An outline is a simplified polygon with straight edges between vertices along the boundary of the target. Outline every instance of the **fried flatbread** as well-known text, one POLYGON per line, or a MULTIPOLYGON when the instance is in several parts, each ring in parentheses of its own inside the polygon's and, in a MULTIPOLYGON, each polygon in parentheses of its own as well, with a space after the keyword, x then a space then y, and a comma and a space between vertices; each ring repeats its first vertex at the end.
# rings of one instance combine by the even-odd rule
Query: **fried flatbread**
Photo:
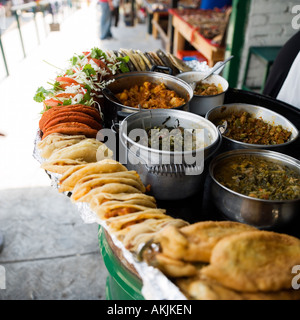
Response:
POLYGON ((127 168, 121 164, 121 163, 111 159, 105 159, 85 166, 84 168, 80 168, 80 170, 76 170, 75 172, 71 170, 66 172, 61 178, 59 182, 60 186, 60 191, 69 191, 73 189, 79 180, 89 175, 94 174, 102 174, 107 173, 122 172, 127 171, 127 168))
POLYGON ((65 123, 61 123, 48 128, 48 129, 43 132, 42 140, 46 138, 49 134, 56 133, 60 133, 70 135, 84 135, 89 138, 96 138, 98 131, 98 130, 92 128, 85 124, 74 122, 67 122, 65 123))
POLYGON ((86 114, 91 116, 92 117, 99 123, 101 123, 102 119, 98 110, 92 106, 88 106, 80 104, 74 104, 76 105, 60 106, 52 107, 48 110, 44 112, 39 122, 39 128, 43 128, 43 127, 47 121, 55 115, 56 116, 63 113, 68 112, 74 112, 78 111, 86 114))
POLYGON ((139 186, 139 190, 143 191, 144 189, 143 183, 140 179, 139 175, 134 171, 121 171, 123 172, 104 173, 90 174, 86 174, 82 179, 80 174, 76 175, 79 178, 75 179, 76 178, 72 179, 72 186, 68 185, 68 187, 67 187, 63 185, 61 187, 61 191, 69 191, 73 190, 76 186, 92 180, 95 179, 101 179, 99 178, 107 179, 112 178, 116 179, 114 181, 119 178, 124 178, 131 179, 135 180, 137 184, 135 187, 139 186))
POLYGON ((108 202, 115 201, 120 201, 118 202, 127 201, 132 201, 128 203, 131 203, 140 204, 144 203, 147 206, 154 208, 156 207, 156 202, 155 198, 149 195, 147 195, 143 193, 120 193, 116 194, 104 193, 100 193, 95 196, 94 197, 91 203, 91 207, 93 205, 101 205, 108 202))
POLYGON ((134 181, 137 183, 133 186, 144 192, 145 188, 137 172, 132 170, 133 171, 126 171, 107 173, 91 174, 85 176, 78 181, 76 182, 76 186, 87 182, 95 179, 99 179, 103 178, 105 179, 114 178, 118 178, 122 179, 122 178, 135 180, 134 181))
POLYGON ((181 60, 172 54, 170 53, 166 53, 167 56, 171 62, 176 68, 182 72, 184 72, 193 71, 191 70, 193 69, 188 66, 181 60))
POLYGON ((133 225, 144 221, 148 219, 165 219, 171 216, 169 216, 165 214, 166 210, 162 209, 148 209, 144 211, 131 214, 127 214, 127 215, 110 218, 106 220, 107 224, 112 232, 121 230, 124 228, 128 227, 129 225, 133 225))
POLYGON ((48 160, 44 162, 41 164, 41 168, 45 170, 50 172, 62 174, 64 173, 71 168, 72 168, 75 166, 79 166, 87 163, 85 162, 76 160, 64 159, 57 159, 59 160, 54 160, 50 161, 48 160))
POLYGON ((158 236, 157 241, 161 243, 162 251, 164 254, 175 259, 181 259, 187 261, 196 261, 209 262, 212 250, 219 240, 229 235, 241 233, 247 231, 256 230, 255 228, 242 223, 227 221, 205 221, 192 224, 188 226, 179 229, 172 226, 163 230, 158 236))
POLYGON ((123 216, 129 214, 140 212, 147 210, 154 207, 147 207, 145 203, 141 204, 132 203, 132 199, 128 201, 119 202, 117 201, 110 201, 102 205, 93 205, 93 201, 91 207, 94 212, 96 212, 99 217, 104 220, 114 217, 123 216))
POLYGON ((294 290, 283 290, 275 292, 264 292, 248 293, 232 290, 223 286, 219 283, 202 275, 197 275, 196 277, 184 278, 176 280, 176 284, 187 297, 188 298, 194 300, 300 300, 300 291, 294 290))
POLYGON ((102 129, 102 124, 98 122, 92 117, 88 115, 81 112, 64 112, 54 116, 47 121, 41 129, 43 131, 47 130, 48 128, 61 123, 71 122, 75 122, 85 124, 94 129, 98 130, 102 129))
POLYGON ((161 231, 165 227, 169 225, 173 225, 177 227, 181 227, 189 224, 187 222, 181 219, 174 219, 169 217, 165 219, 148 219, 140 223, 133 225, 128 226, 128 227, 117 232, 115 234, 120 241, 124 244, 125 248, 133 252, 137 253, 141 245, 146 243, 154 238, 155 234, 161 231))
POLYGON ((93 162, 97 162, 97 156, 96 158, 98 148, 102 145, 102 143, 95 139, 84 139, 75 144, 60 149, 53 152, 49 159, 50 160, 66 159, 77 160, 86 162, 90 163, 93 162))
MULTIPOLYGON (((120 183, 109 183, 99 187, 95 188, 91 190, 86 194, 80 198, 76 199, 76 201, 83 202, 91 202, 94 197, 101 193, 109 193, 113 194, 124 193, 142 193, 141 191, 129 185, 124 184, 120 183)), ((73 199, 71 196, 71 200, 74 201, 73 199)))
POLYGON ((142 188, 138 182, 136 180, 128 178, 113 177, 109 177, 107 178, 96 178, 86 182, 82 183, 77 183, 74 189, 73 190, 72 198, 75 202, 76 201, 85 195, 90 191, 95 188, 100 187, 106 184, 111 183, 119 183, 128 185, 133 187, 141 191, 142 192, 144 192, 145 188, 142 188))
POLYGON ((173 259, 167 256, 160 253, 153 255, 151 260, 146 258, 146 259, 149 264, 157 268, 162 271, 165 275, 171 278, 186 277, 194 276, 198 273, 198 269, 196 265, 194 264, 179 260, 175 259, 173 259))
POLYGON ((55 133, 49 135, 43 140, 38 143, 37 146, 40 152, 41 157, 45 158, 43 159, 48 159, 55 150, 59 150, 65 147, 73 145, 87 138, 84 135, 72 136, 55 133))
POLYGON ((265 231, 251 231, 226 237, 218 242, 214 248, 211 256, 210 265, 200 271, 208 277, 214 279, 223 285, 234 290, 247 292, 268 291, 277 291, 291 288, 293 275, 291 272, 293 265, 300 265, 300 240, 289 235, 265 231))

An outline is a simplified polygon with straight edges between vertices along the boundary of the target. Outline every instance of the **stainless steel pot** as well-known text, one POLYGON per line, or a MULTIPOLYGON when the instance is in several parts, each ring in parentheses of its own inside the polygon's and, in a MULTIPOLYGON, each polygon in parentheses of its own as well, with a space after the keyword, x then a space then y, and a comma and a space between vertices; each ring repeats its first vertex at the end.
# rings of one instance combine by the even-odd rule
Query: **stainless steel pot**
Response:
POLYGON ((212 179, 211 190, 212 200, 217 207, 228 219, 252 225, 258 228, 272 228, 286 224, 292 221, 295 217, 299 215, 300 199, 279 201, 275 200, 266 200, 249 197, 233 191, 219 183, 216 179, 214 173, 216 168, 222 165, 223 161, 246 155, 252 155, 261 157, 270 160, 274 160, 295 170, 300 173, 300 161, 281 153, 267 150, 254 149, 250 150, 235 150, 226 152, 219 155, 212 160, 209 167, 209 174, 212 179))
POLYGON ((246 111, 256 118, 260 118, 269 123, 273 125, 280 125, 284 128, 292 132, 290 139, 286 142, 282 144, 272 145, 266 145, 250 144, 231 139, 223 135, 222 150, 225 151, 236 149, 267 149, 280 152, 284 152, 299 136, 299 132, 295 125, 281 115, 269 109, 259 106, 249 104, 239 103, 235 103, 231 104, 226 104, 218 106, 207 112, 205 117, 212 122, 213 122, 217 119, 221 118, 233 113, 237 113, 242 111, 246 111))
MULTIPOLYGON (((145 71, 147 72, 133 72, 121 74, 117 75, 112 78, 113 82, 112 82, 106 87, 114 94, 119 93, 126 89, 129 89, 135 85, 142 85, 146 81, 148 81, 157 84, 164 83, 168 89, 173 90, 181 97, 185 99, 186 103, 174 109, 188 110, 189 103, 193 96, 193 91, 191 87, 185 82, 171 75, 159 72, 145 71)), ((126 106, 120 103, 113 99, 111 95, 104 91, 103 93, 106 99, 116 107, 118 112, 120 112, 126 115, 139 111, 139 109, 131 107, 126 106)))
MULTIPOLYGON (((189 107, 189 111, 202 116, 205 116, 206 113, 213 108, 220 105, 224 103, 225 94, 228 89, 229 85, 226 79, 218 75, 214 74, 204 81, 206 83, 212 83, 218 86, 219 84, 222 86, 223 92, 216 95, 207 96, 203 96, 194 94, 190 103, 189 107)), ((189 84, 198 82, 207 74, 202 72, 196 71, 192 71, 188 72, 185 72, 177 75, 177 77, 183 80, 189 84)))
POLYGON ((155 110, 148 110, 133 114, 125 118, 120 126, 119 135, 125 153, 123 161, 127 162, 128 169, 137 171, 145 185, 151 185, 151 192, 156 199, 164 200, 183 199, 193 195, 198 192, 203 180, 204 162, 216 152, 221 143, 221 136, 216 128, 211 122, 204 118, 181 110, 163 109, 155 110), (203 129, 199 138, 200 144, 198 149, 194 151, 179 151, 173 152, 154 149, 135 141, 130 135, 136 129, 141 129, 156 126, 160 126, 168 118, 167 126, 175 126, 179 120, 179 125, 186 129, 203 129))

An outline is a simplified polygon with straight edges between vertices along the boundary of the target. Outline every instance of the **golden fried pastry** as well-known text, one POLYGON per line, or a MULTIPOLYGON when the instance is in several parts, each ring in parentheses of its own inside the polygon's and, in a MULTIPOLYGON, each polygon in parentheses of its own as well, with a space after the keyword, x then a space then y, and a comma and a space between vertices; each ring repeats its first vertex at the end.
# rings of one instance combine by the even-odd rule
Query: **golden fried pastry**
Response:
MULTIPOLYGON (((138 212, 141 212, 154 207, 148 207, 144 205, 140 204, 130 203, 130 201, 125 201, 121 202, 117 201, 110 201, 100 205, 94 205, 92 201, 91 209, 102 219, 105 220, 110 218, 115 217, 121 216, 138 212)), ((142 203, 145 204, 147 203, 142 203)))
POLYGON ((172 226, 165 228, 162 232, 157 235, 156 241, 160 242, 164 254, 175 259, 181 259, 185 261, 196 261, 209 262, 211 253, 214 246, 223 238, 232 234, 238 234, 247 231, 256 230, 255 228, 242 223, 227 221, 205 221, 201 222, 195 223, 179 229, 172 226))
POLYGON ((98 194, 94 196, 92 201, 90 201, 96 204, 96 205, 100 205, 109 201, 120 201, 118 202, 127 201, 132 201, 137 204, 142 203, 142 201, 152 207, 156 207, 156 199, 152 196, 141 193, 119 193, 115 194, 107 193, 98 193, 98 194))
POLYGON ((245 300, 241 293, 238 292, 225 287, 221 285, 217 282, 213 280, 205 278, 204 276, 197 276, 186 278, 177 279, 176 284, 180 289, 184 293, 188 299, 197 300, 245 300))
POLYGON ((300 291, 294 290, 284 290, 273 292, 257 292, 253 293, 241 292, 230 289, 223 286, 219 283, 202 275, 197 275, 196 277, 184 278, 176 280, 176 284, 189 299, 200 300, 300 300, 300 291))
POLYGON ((140 246, 140 245, 144 244, 154 238, 155 234, 159 232, 168 225, 173 225, 177 227, 181 227, 189 224, 187 222, 180 219, 174 219, 170 217, 164 219, 148 219, 140 223, 133 225, 131 225, 115 233, 117 237, 124 245, 129 251, 137 252, 140 246))
POLYGON ((148 209, 144 211, 131 214, 127 214, 127 215, 110 218, 106 221, 108 226, 111 231, 118 231, 123 229, 131 225, 133 225, 144 221, 148 219, 161 219, 172 218, 164 213, 167 211, 163 209, 148 209))
POLYGON ((198 272, 198 267, 202 267, 201 266, 197 266, 194 264, 175 259, 173 259, 167 256, 160 253, 158 253, 154 255, 149 257, 148 258, 144 256, 144 259, 151 265, 157 268, 162 271, 165 275, 171 278, 186 277, 195 276, 198 272))
POLYGON ((49 160, 68 159, 77 160, 86 162, 90 163, 93 162, 97 162, 96 156, 98 148, 103 144, 99 141, 95 139, 91 139, 85 138, 87 139, 82 140, 79 142, 70 146, 65 147, 61 149, 54 151, 49 159, 49 160))
MULTIPOLYGON (((76 201, 81 202, 91 202, 95 196, 96 197, 98 194, 107 193, 115 194, 124 193, 129 193, 127 194, 134 193, 142 193, 141 191, 136 188, 129 185, 124 184, 120 183, 110 183, 103 185, 104 186, 97 187, 91 190, 83 196, 76 199, 76 201)), ((75 201, 72 198, 71 196, 72 201, 75 201)))
POLYGON ((127 168, 120 163, 114 160, 110 159, 106 159, 93 163, 89 164, 75 172, 71 170, 65 173, 61 178, 59 182, 60 186, 60 192, 73 190, 73 189, 79 180, 89 175, 93 174, 97 174, 110 173, 127 171, 127 168))
POLYGON ((60 159, 56 160, 46 161, 41 164, 41 168, 45 170, 50 172, 62 174, 66 172, 69 169, 74 167, 75 166, 79 166, 83 164, 86 164, 86 162, 82 161, 66 159, 60 159))
POLYGON ((216 280, 224 286, 239 291, 251 292, 264 291, 277 291, 291 288, 293 275, 291 272, 293 265, 300 265, 300 240, 289 235, 265 231, 251 231, 226 237, 218 242, 214 248, 211 256, 210 265, 200 271, 206 276, 216 280))
POLYGON ((87 138, 83 135, 76 135, 78 136, 72 135, 65 135, 57 133, 54 133, 49 135, 43 140, 38 143, 37 146, 40 152, 41 157, 45 158, 43 159, 48 159, 55 150, 59 150, 65 147, 67 147, 75 144, 87 138))
POLYGON ((93 198, 90 202, 90 207, 96 212, 100 212, 102 208, 106 210, 107 206, 114 206, 118 204, 125 204, 143 206, 149 208, 157 208, 156 203, 154 198, 150 196, 146 195, 142 193, 129 194, 127 193, 117 194, 99 193, 98 195, 93 197, 93 198))
POLYGON ((131 186, 141 191, 141 192, 145 192, 145 187, 143 186, 137 181, 133 178, 112 177, 108 177, 89 179, 89 177, 85 178, 83 178, 78 182, 73 190, 72 199, 73 201, 77 201, 84 196, 90 191, 95 188, 100 187, 106 184, 113 183, 119 183, 131 186))

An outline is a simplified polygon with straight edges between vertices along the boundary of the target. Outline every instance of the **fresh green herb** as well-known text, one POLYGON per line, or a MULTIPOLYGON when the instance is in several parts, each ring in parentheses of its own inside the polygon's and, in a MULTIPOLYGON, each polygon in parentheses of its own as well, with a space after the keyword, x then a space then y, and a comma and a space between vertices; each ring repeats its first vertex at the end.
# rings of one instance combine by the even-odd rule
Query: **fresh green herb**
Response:
POLYGON ((46 98, 47 95, 53 93, 49 90, 47 90, 43 87, 39 87, 37 90, 35 95, 33 99, 37 102, 43 102, 46 98))
POLYGON ((103 59, 101 58, 107 59, 107 57, 105 53, 105 51, 104 53, 101 49, 94 47, 96 48, 92 48, 91 51, 91 58, 96 59, 103 59))
POLYGON ((73 56, 70 60, 70 61, 72 65, 73 66, 77 64, 78 58, 79 57, 73 56))
POLYGON ((66 75, 70 75, 69 76, 74 74, 74 73, 73 69, 70 69, 66 70, 66 75))
POLYGON ((130 71, 127 65, 127 64, 129 61, 129 56, 124 56, 126 57, 117 57, 117 60, 120 62, 119 67, 120 71, 124 73, 128 72, 130 71))
POLYGON ((86 73, 86 75, 90 77, 94 75, 96 75, 96 70, 95 72, 94 68, 92 68, 91 64, 87 64, 83 67, 82 71, 86 73))
POLYGON ((62 90, 64 89, 60 87, 60 83, 57 81, 55 81, 53 85, 53 90, 56 91, 62 90))
POLYGON ((72 99, 70 98, 71 99, 64 100, 63 105, 64 106, 73 104, 72 103, 72 99))

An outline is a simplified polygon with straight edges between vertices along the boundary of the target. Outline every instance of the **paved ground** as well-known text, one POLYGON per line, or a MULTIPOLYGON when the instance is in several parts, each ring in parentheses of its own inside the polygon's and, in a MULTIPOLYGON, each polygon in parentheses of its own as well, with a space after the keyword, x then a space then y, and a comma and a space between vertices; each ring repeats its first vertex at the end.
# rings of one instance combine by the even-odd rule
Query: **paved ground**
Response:
POLYGON ((50 187, 50 181, 32 155, 34 138, 38 123, 41 106, 33 101, 32 98, 37 88, 55 77, 56 69, 42 60, 63 68, 74 52, 78 53, 95 46, 112 49, 131 48, 146 50, 158 49, 161 44, 160 40, 155 40, 146 33, 146 25, 139 24, 134 27, 125 27, 122 21, 118 28, 113 28, 114 40, 102 42, 98 39, 99 21, 99 12, 93 2, 89 8, 83 5, 81 10, 69 14, 62 23, 60 32, 49 33, 47 37, 41 33, 41 45, 37 45, 33 23, 27 23, 23 31, 27 57, 23 60, 17 30, 11 29, 2 36, 5 50, 9 58, 10 76, 0 82, 1 101, 0 106, 0 131, 6 134, 5 138, 0 137, 0 231, 5 235, 5 245, 0 257, 0 299, 105 299, 105 284, 107 273, 99 251, 97 235, 98 226, 94 224, 84 224, 77 210, 66 196, 60 194, 50 187), (2 291, 4 271, 6 289, 2 291))

